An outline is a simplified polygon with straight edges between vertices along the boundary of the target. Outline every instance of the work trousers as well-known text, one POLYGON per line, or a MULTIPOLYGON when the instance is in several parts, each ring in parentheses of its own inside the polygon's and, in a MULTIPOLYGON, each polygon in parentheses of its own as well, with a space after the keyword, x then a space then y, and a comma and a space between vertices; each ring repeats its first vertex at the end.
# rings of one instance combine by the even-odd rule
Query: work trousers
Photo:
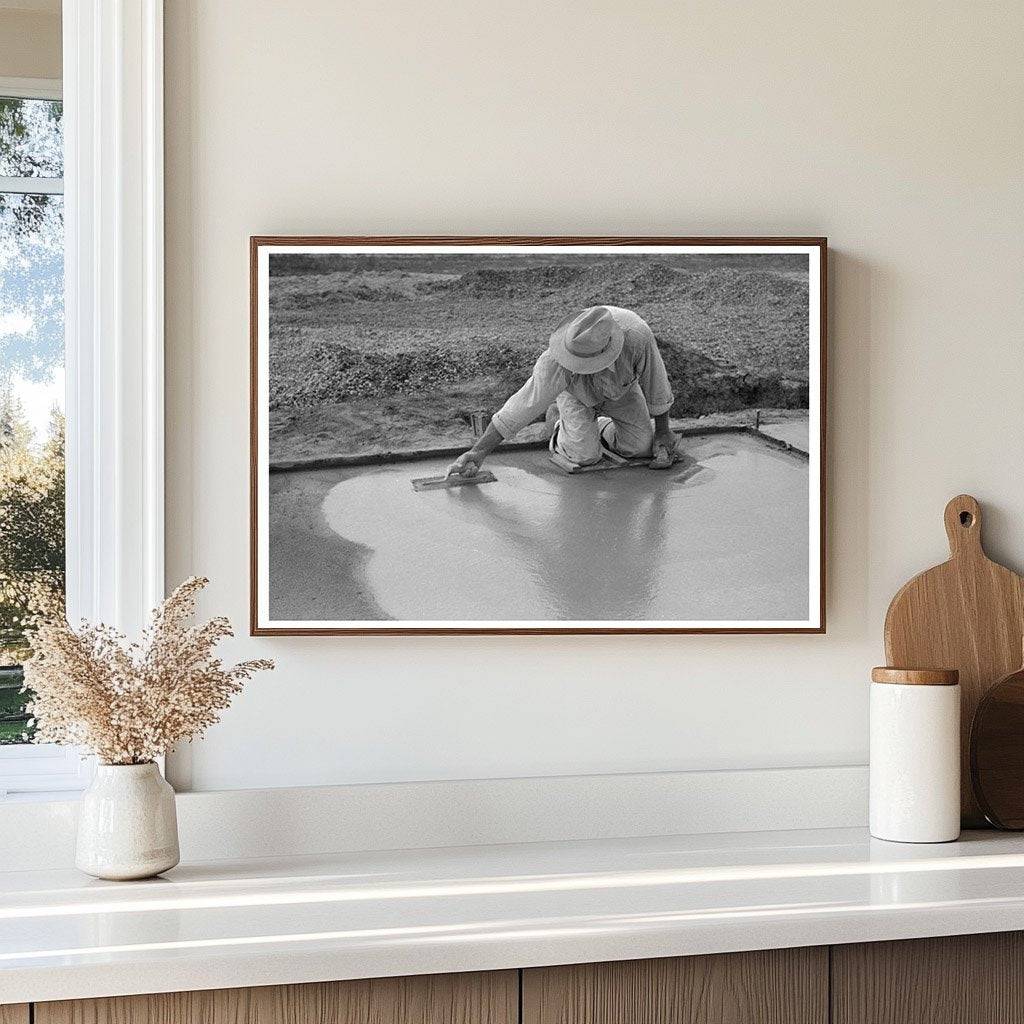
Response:
POLYGON ((555 449, 570 461, 580 465, 594 464, 601 460, 601 443, 624 458, 643 458, 651 456, 654 430, 646 400, 638 383, 634 383, 619 399, 606 401, 595 407, 588 407, 567 391, 561 393, 557 400, 560 423, 555 449))

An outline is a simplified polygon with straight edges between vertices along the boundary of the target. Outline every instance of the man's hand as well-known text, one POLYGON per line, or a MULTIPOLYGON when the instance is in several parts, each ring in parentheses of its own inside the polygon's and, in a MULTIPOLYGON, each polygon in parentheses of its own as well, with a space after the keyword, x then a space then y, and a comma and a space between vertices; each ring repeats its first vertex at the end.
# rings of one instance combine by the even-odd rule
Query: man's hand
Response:
POLYGON ((472 477, 476 476, 485 458, 501 444, 503 437, 492 422, 481 437, 476 442, 473 447, 458 458, 449 466, 446 472, 447 477, 458 475, 464 477, 472 477))
POLYGON ((657 430, 652 445, 652 459, 650 466, 655 469, 665 469, 670 468, 675 460, 677 437, 669 430, 657 430))
POLYGON ((448 468, 446 472, 446 478, 455 475, 465 477, 472 477, 476 476, 483 461, 484 456, 471 449, 456 459, 448 468))
POLYGON ((662 446, 674 455, 676 450, 677 437, 671 430, 656 432, 653 442, 654 447, 662 446))

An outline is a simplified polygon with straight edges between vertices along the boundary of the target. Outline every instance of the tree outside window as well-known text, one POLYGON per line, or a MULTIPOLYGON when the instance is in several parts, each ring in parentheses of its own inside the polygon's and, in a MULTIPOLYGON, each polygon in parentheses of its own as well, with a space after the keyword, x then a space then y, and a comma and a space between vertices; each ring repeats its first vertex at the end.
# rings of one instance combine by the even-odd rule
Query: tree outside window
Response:
POLYGON ((20 665, 30 653, 24 628, 34 615, 63 610, 65 573, 63 367, 63 155, 62 104, 55 100, 0 97, 0 744, 21 743, 31 739, 31 722, 26 714, 20 665))

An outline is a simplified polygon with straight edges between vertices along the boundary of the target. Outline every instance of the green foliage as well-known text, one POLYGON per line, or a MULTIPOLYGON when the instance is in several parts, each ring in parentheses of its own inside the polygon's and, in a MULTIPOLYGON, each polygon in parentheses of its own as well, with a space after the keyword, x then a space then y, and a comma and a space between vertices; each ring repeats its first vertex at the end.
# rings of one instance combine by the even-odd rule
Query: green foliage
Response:
MULTIPOLYGON (((24 382, 47 382, 63 359, 63 196, 41 193, 0 193, 0 285, 6 328, 0 336, 0 423, 0 744, 24 741, 28 724, 19 663, 30 654, 24 627, 39 612, 62 610, 64 586, 64 418, 55 413, 47 438, 38 445, 19 399, 10 392, 24 382)), ((56 101, 0 97, 0 176, 25 179, 61 178, 63 171, 62 105, 56 101)))
MULTIPOLYGON (((65 540, 64 417, 54 411, 48 436, 40 448, 32 446, 32 433, 17 398, 7 394, 0 401, 0 665, 16 665, 30 654, 24 631, 33 617, 41 613, 62 613, 65 576, 65 540)), ((14 690, 15 676, 0 668, 0 742, 22 742, 25 725, 20 710, 29 696, 14 690)))
POLYGON ((54 412, 49 433, 41 449, 37 450, 30 443, 31 433, 18 400, 7 395, 0 406, 0 635, 12 638, 11 648, 23 647, 25 622, 34 615, 51 609, 62 601, 65 569, 65 543, 64 420, 61 414, 54 412))
POLYGON ((0 668, 0 745, 12 743, 21 743, 30 737, 33 730, 28 723, 28 717, 25 711, 25 705, 28 695, 22 691, 23 681, 23 674, 20 666, 0 668))
MULTIPOLYGON (((63 172, 62 137, 62 103, 55 101, 0 97, 0 174, 11 177, 61 177, 63 172)), ((45 231, 54 206, 60 204, 62 197, 45 194, 20 195, 4 194, 0 196, 0 217, 17 236, 33 237, 45 231)))
POLYGON ((62 137, 62 103, 58 101, 0 97, 0 174, 12 177, 61 177, 63 170, 62 137))

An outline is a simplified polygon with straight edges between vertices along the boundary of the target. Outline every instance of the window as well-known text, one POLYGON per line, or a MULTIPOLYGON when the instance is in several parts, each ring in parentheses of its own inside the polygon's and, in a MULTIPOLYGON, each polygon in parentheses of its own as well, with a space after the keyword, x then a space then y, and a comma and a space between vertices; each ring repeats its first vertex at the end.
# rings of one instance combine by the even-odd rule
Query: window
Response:
MULTIPOLYGON (((31 551, 17 567, 58 598, 63 588, 70 619, 87 618, 137 636, 148 613, 163 595, 163 253, 162 0, 117 4, 62 0, 63 83, 0 78, 0 97, 9 116, 0 138, 4 161, 0 171, 0 367, 0 399, 10 393, 8 419, 25 440, 23 462, 48 458, 41 484, 28 490, 34 512, 31 551), (66 392, 66 463, 63 478, 56 468, 61 430, 48 434, 53 404, 66 392), (69 514, 59 531, 65 492, 69 514), (30 439, 23 420, 34 425, 30 439)), ((8 742, 0 744, 0 799, 31 799, 85 786, 92 766, 72 750, 21 742, 29 726, 15 685, 17 656, 7 656, 0 682, 0 715, 8 742)), ((12 611, 3 650, 17 649, 19 626, 12 611)))
POLYGON ((23 86, 12 96, 0 81, 0 796, 7 790, 78 787, 80 778, 74 753, 49 746, 27 747, 33 729, 25 705, 30 696, 22 692, 21 662, 30 653, 24 627, 30 615, 63 607, 65 578, 64 353, 64 258, 63 109, 52 85, 23 86))

